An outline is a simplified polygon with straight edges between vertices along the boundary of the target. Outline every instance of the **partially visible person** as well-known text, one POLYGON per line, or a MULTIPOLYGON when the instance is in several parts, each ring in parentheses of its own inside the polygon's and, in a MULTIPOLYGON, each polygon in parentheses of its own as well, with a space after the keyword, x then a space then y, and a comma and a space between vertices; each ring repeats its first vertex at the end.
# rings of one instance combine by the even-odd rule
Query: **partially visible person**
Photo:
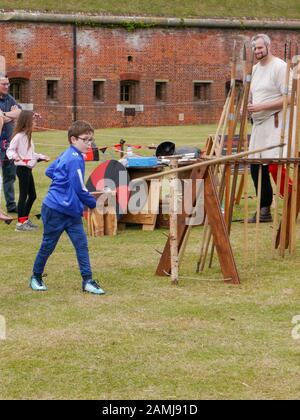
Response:
POLYGON ((7 77, 1 74, 0 75, 0 105, 2 125, 2 129, 0 135, 0 161, 2 165, 3 185, 3 189, 7 210, 9 212, 17 212, 17 208, 15 200, 14 184, 16 177, 16 168, 13 162, 9 161, 6 156, 6 151, 9 145, 14 127, 14 123, 20 114, 21 110, 16 101, 9 93, 9 81, 7 77))
POLYGON ((16 231, 31 231, 37 228, 37 226, 33 224, 29 217, 32 206, 36 198, 36 192, 34 180, 32 172, 38 161, 49 161, 50 157, 36 153, 32 137, 32 133, 36 118, 35 114, 31 111, 22 110, 17 120, 12 139, 6 153, 9 160, 13 160, 17 168, 16 172, 19 182, 18 220, 16 227, 16 231))
POLYGON ((82 290, 93 294, 100 295, 104 294, 103 290, 93 278, 92 273, 89 256, 87 238, 83 227, 82 218, 84 205, 91 209, 96 209, 96 200, 88 191, 84 184, 84 180, 85 164, 83 154, 87 153, 90 145, 93 140, 93 135, 94 131, 90 124, 84 121, 75 121, 68 130, 68 140, 71 146, 55 160, 47 169, 46 175, 53 180, 42 206, 42 218, 44 226, 44 231, 42 243, 34 264, 32 276, 30 280, 30 287, 36 291, 45 291, 48 289, 42 279, 47 260, 53 252, 63 232, 66 232, 75 248, 82 279, 82 290))

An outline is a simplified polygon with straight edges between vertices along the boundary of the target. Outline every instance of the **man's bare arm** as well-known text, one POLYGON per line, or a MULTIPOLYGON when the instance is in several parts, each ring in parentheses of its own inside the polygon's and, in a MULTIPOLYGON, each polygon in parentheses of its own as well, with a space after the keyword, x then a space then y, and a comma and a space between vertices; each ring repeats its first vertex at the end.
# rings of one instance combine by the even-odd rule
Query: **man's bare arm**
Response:
POLYGON ((17 119, 19 116, 21 112, 21 109, 16 105, 15 105, 11 107, 11 110, 5 113, 7 117, 13 120, 17 119))
MULTIPOLYGON (((254 112, 271 111, 275 111, 283 108, 284 101, 284 97, 282 97, 277 100, 259 104, 249 104, 248 107, 248 111, 252 113, 254 112)), ((290 104, 291 100, 290 95, 288 99, 288 104, 290 104)))

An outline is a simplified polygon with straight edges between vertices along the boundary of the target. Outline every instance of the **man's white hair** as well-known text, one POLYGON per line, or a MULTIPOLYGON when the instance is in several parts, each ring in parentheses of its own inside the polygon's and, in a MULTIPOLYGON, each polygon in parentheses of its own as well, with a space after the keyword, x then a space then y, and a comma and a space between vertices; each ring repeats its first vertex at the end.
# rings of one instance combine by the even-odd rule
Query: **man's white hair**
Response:
POLYGON ((259 39, 263 39, 265 46, 268 47, 271 45, 271 41, 270 37, 266 34, 258 34, 253 37, 252 36, 251 43, 252 47, 255 47, 255 42, 259 39))

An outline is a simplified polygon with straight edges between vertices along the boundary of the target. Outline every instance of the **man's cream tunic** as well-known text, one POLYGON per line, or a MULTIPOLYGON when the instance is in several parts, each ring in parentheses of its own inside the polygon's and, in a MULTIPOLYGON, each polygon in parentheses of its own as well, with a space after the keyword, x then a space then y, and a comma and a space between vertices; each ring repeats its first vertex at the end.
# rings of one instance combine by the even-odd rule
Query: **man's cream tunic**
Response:
MULTIPOLYGON (((256 104, 260 104, 280 99, 284 95, 285 89, 285 83, 287 64, 282 60, 274 56, 269 64, 263 66, 259 63, 255 65, 253 69, 250 93, 251 103, 256 104)), ((253 125, 249 149, 253 150, 279 144, 281 135, 283 111, 279 109, 278 110, 264 111, 252 113, 253 125), (278 114, 278 127, 275 125, 278 114)), ((275 158, 280 157, 280 148, 249 156, 252 158, 275 158)), ((287 117, 284 144, 288 141, 289 111, 287 117)), ((285 146, 283 152, 283 156, 286 157, 287 146, 285 146)), ((291 76, 289 90, 291 90, 292 77, 291 76)))

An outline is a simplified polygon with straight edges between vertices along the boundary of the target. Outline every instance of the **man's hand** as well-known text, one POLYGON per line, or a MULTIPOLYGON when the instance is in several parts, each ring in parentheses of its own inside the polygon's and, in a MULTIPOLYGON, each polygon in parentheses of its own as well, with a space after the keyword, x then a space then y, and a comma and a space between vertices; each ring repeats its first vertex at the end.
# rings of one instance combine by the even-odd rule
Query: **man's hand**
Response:
POLYGON ((265 109, 265 108, 264 104, 248 104, 248 110, 250 113, 254 113, 264 111, 265 109))
MULTIPOLYGON (((284 100, 283 97, 280 97, 279 99, 272 101, 259 104, 255 104, 251 103, 248 104, 248 111, 251 113, 255 113, 265 111, 279 111, 283 108, 283 104, 284 100)), ((288 104, 290 101, 290 96, 288 99, 288 104)))
POLYGON ((4 124, 11 121, 11 118, 7 117, 6 114, 6 113, 1 110, 0 109, 0 114, 1 122, 0 120, 1 128, 2 129, 3 124, 4 124))
POLYGON ((20 116, 21 110, 17 105, 13 105, 8 113, 7 111, 6 113, 6 117, 10 120, 8 121, 15 120, 20 116))

